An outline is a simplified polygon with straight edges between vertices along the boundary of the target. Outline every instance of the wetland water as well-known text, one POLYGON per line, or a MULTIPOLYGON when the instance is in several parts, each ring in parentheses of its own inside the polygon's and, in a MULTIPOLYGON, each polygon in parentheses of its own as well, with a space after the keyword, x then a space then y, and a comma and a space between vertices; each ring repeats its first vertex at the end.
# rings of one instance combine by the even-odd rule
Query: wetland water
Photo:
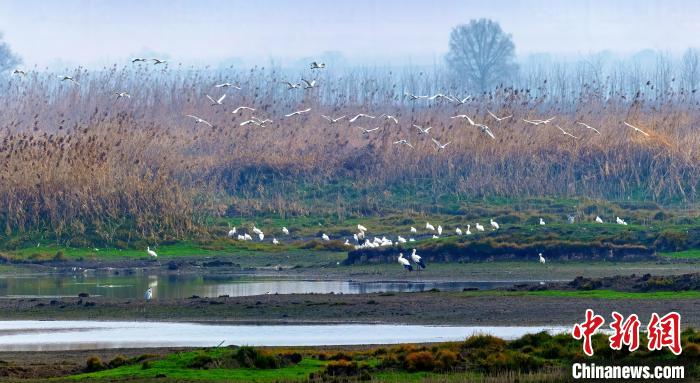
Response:
POLYGON ((364 344, 389 344, 458 341, 475 334, 488 334, 507 339, 517 338, 527 333, 546 331, 553 333, 566 332, 569 328, 557 327, 469 327, 359 324, 345 325, 229 325, 166 322, 113 322, 91 321, 0 321, 0 351, 44 351, 122 348, 173 347, 213 347, 224 341, 224 345, 279 346, 357 345, 364 344))
POLYGON ((145 290, 151 286, 154 299, 188 298, 194 295, 204 297, 218 297, 224 295, 232 297, 271 294, 301 294, 316 293, 357 294, 387 292, 418 292, 436 289, 443 291, 459 291, 476 288, 484 290, 511 286, 519 281, 460 281, 456 282, 436 281, 363 281, 274 279, 267 277, 231 276, 173 275, 98 275, 79 273, 68 275, 44 275, 4 276, 0 277, 0 298, 29 298, 74 297, 81 293, 86 293, 92 296, 102 296, 114 298, 141 298, 145 290))

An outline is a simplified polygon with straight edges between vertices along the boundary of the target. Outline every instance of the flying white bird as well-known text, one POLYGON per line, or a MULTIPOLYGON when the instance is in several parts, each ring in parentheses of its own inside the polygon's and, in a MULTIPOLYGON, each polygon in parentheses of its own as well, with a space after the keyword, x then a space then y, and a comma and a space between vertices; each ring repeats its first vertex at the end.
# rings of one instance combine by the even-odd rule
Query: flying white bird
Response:
POLYGON ((636 131, 648 137, 650 136, 649 134, 637 127, 630 124, 626 122, 623 123, 626 125, 632 128, 636 131))
POLYGON ((418 96, 408 92, 405 92, 404 95, 410 97, 408 98, 412 101, 419 99, 426 98, 428 98, 428 96, 418 96))
POLYGON ((145 292, 144 295, 144 299, 148 301, 150 301, 151 300, 153 295, 152 288, 149 287, 145 292))
POLYGON ((299 88, 301 87, 301 84, 297 83, 292 83, 288 81, 284 81, 286 82, 282 82, 282 83, 287 85, 287 89, 289 90, 299 88))
POLYGON ((546 224, 544 220, 542 219, 544 218, 539 218, 539 225, 544 225, 546 224))
POLYGON ((391 115, 383 114, 378 118, 380 118, 384 117, 387 121, 388 120, 394 121, 395 124, 398 124, 399 122, 397 117, 391 115))
POLYGON ((371 129, 368 129, 359 127, 357 128, 361 129, 363 134, 368 134, 374 131, 376 131, 380 129, 380 127, 376 127, 371 129))
POLYGON ((135 58, 130 62, 134 63, 139 62, 145 62, 149 59, 143 58, 135 58))
POLYGON ((301 81, 305 83, 304 89, 311 89, 315 87, 317 83, 316 80, 313 80, 309 81, 302 78, 301 81))
POLYGON ((265 125, 255 119, 250 119, 252 120, 246 120, 239 124, 240 126, 244 126, 250 124, 252 124, 263 127, 261 126, 265 125))
POLYGON ((444 144, 440 143, 440 142, 433 138, 432 140, 435 144, 437 147, 437 149, 438 151, 443 150, 452 142, 448 142, 444 144))
POLYGON ((234 114, 236 114, 242 110, 256 111, 255 110, 257 109, 250 107, 244 106, 240 106, 238 107, 231 112, 234 114))
POLYGON ((324 241, 329 241, 330 239, 328 235, 324 233, 323 233, 321 237, 324 241))
POLYGON ((411 148, 414 148, 414 146, 409 142, 405 139, 401 139, 401 140, 393 142, 393 144, 402 144, 407 146, 411 148))
POLYGON ((462 119, 466 119, 470 125, 475 126, 476 126, 476 124, 469 116, 465 114, 460 114, 462 115, 458 115, 450 117, 452 119, 460 118, 462 119))
POLYGON ((240 86, 225 82, 226 83, 216 84, 215 87, 218 88, 226 88, 231 87, 235 89, 240 90, 241 88, 240 86))
POLYGON ((432 127, 423 128, 417 125, 414 125, 412 126, 418 129, 418 135, 428 134, 430 130, 432 127))
POLYGON ((215 100, 214 98, 207 94, 206 97, 208 99, 211 101, 211 105, 213 106, 218 105, 223 105, 222 102, 226 97, 226 94, 223 94, 219 99, 215 100))
POLYGON ((165 60, 158 59, 156 58, 151 59, 154 61, 154 65, 163 64, 167 63, 167 61, 165 60))
POLYGON ((426 267, 425 264, 422 259, 422 257, 416 254, 416 250, 415 247, 412 251, 411 258, 413 262, 419 266, 418 270, 427 268, 426 267))
POLYGON ((491 130, 490 130, 488 126, 481 124, 476 124, 475 126, 479 127, 481 131, 489 136, 493 139, 495 140, 495 137, 491 130))
POLYGON ((477 222, 475 225, 475 226, 477 230, 477 231, 481 231, 481 232, 485 231, 484 226, 477 222))
POLYGON ((64 75, 62 75, 60 76, 57 77, 61 80, 59 81, 69 81, 79 86, 80 85, 73 77, 64 75))
POLYGON ((130 95, 128 92, 115 92, 116 97, 117 99, 122 98, 129 98, 129 100, 131 96, 130 95))
POLYGON ((512 115, 505 116, 503 117, 499 117, 495 115, 495 114, 488 110, 487 109, 488 114, 492 116, 495 120, 499 122, 501 121, 512 117, 512 115))
POLYGON ((403 258, 403 254, 401 252, 398 258, 398 263, 402 265, 404 268, 405 269, 410 272, 413 271, 413 267, 407 259, 403 258))
POLYGON ((312 109, 310 108, 305 109, 296 111, 295 111, 291 113, 285 115, 285 117, 290 117, 307 113, 312 109))
POLYGON ((460 100, 460 99, 456 97, 452 97, 452 98, 456 105, 462 105, 466 103, 470 98, 471 100, 471 95, 470 97, 469 95, 464 98, 460 100))
POLYGON ((284 228, 283 226, 282 231, 285 235, 289 235, 289 231, 285 226, 284 228))
POLYGON ((563 135, 573 137, 571 138, 577 139, 577 137, 568 132, 567 132, 559 126, 557 125, 555 126, 561 131, 563 135))
POLYGON ((310 69, 322 69, 326 68, 326 64, 321 62, 321 64, 315 61, 310 64, 310 69))
POLYGON ((26 76, 26 72, 24 70, 16 69, 12 71, 11 75, 26 76))
POLYGON ((150 249, 150 246, 147 246, 147 253, 150 257, 157 258, 158 256, 156 252, 150 249))
POLYGON ((603 223, 603 220, 598 216, 596 216, 595 221, 597 223, 603 223))
POLYGON ((537 119, 533 120, 523 119, 523 121, 537 126, 537 125, 544 124, 546 125, 556 118, 557 117, 552 117, 550 118, 545 120, 541 120, 537 119))
POLYGON ((451 97, 440 93, 438 93, 434 95, 429 97, 428 99, 430 100, 441 99, 445 99, 449 101, 454 101, 451 97))
POLYGON ((582 122, 577 122, 577 124, 578 124, 597 133, 598 135, 602 134, 595 128, 591 127, 591 126, 586 124, 582 122))
POLYGON ((431 224, 428 222, 426 222, 426 229, 433 231, 435 231, 435 227, 431 224))
POLYGON ((340 117, 334 118, 325 115, 321 115, 321 117, 325 119, 331 123, 332 124, 336 123, 341 120, 345 118, 346 116, 344 115, 340 117))
POLYGON ((496 230, 500 228, 499 224, 495 221, 492 219, 490 219, 490 225, 492 226, 493 230, 496 230))
POLYGON ((546 262, 545 258, 543 257, 542 253, 537 254, 539 255, 539 261, 541 264, 545 264, 546 262))
POLYGON ((205 120, 201 118, 194 115, 186 115, 186 117, 189 117, 194 119, 196 124, 202 123, 209 126, 210 127, 212 127, 212 124, 205 120))
POLYGON ((369 115, 362 113, 360 113, 358 114, 349 120, 350 123, 354 122, 361 117, 363 117, 373 119, 376 117, 374 116, 369 115))

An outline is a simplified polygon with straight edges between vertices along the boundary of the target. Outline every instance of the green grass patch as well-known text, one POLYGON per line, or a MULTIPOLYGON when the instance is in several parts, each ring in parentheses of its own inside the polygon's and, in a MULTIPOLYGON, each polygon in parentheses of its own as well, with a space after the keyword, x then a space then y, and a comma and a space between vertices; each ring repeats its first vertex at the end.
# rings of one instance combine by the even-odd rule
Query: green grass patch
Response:
POLYGON ((700 259, 700 249, 694 249, 690 250, 675 252, 669 252, 659 253, 659 256, 664 257, 682 259, 700 259))
POLYGON ((469 296, 497 295, 502 296, 533 296, 563 298, 596 299, 693 299, 700 299, 700 291, 666 291, 644 292, 629 292, 609 290, 604 290, 599 290, 578 291, 558 290, 522 291, 483 291, 463 292, 462 295, 469 296))

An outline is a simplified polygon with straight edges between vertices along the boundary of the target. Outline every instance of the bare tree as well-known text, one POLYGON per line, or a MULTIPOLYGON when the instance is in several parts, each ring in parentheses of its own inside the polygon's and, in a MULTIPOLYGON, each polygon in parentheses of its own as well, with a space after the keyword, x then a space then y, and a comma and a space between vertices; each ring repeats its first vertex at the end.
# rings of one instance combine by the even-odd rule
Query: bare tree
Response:
POLYGON ((8 44, 2 40, 3 38, 2 32, 0 34, 0 71, 8 70, 21 63, 21 59, 12 52, 8 44))
POLYGON ((683 82, 683 86, 687 88, 687 90, 693 90, 697 88, 698 83, 700 80, 700 60, 699 55, 697 50, 692 48, 688 48, 684 54, 682 58, 682 69, 681 74, 683 82))
POLYGON ((486 91, 500 82, 509 78, 517 72, 517 66, 515 62, 515 48, 511 35, 504 33, 497 22, 487 19, 471 20, 469 24, 456 26, 451 33, 449 43, 449 51, 446 57, 447 64, 451 71, 460 78, 466 80, 473 86, 482 92, 486 91))

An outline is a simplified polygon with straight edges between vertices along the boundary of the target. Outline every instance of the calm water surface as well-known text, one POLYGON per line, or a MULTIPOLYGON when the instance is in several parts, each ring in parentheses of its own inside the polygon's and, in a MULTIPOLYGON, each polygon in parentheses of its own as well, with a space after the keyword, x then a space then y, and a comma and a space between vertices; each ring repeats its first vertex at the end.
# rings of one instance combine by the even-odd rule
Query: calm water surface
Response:
POLYGON ((211 277, 199 275, 115 275, 105 276, 80 273, 73 275, 0 276, 0 297, 9 298, 42 297, 74 297, 81 293, 87 293, 93 296, 102 296, 118 298, 134 298, 141 297, 146 289, 152 287, 154 294, 154 299, 185 298, 195 295, 203 297, 215 297, 226 295, 233 297, 269 294, 337 293, 348 294, 355 294, 385 292, 417 292, 438 289, 442 291, 461 291, 466 288, 491 289, 511 286, 518 281, 485 282, 480 281, 445 282, 441 281, 378 282, 366 281, 334 281, 277 279, 234 276, 221 276, 211 277))
POLYGON ((163 322, 111 322, 89 321, 0 321, 0 351, 38 351, 118 348, 177 347, 213 347, 224 341, 224 345, 281 346, 351 345, 364 344, 387 344, 456 341, 475 334, 488 334, 507 339, 517 338, 527 333, 546 331, 553 333, 566 332, 566 327, 464 327, 401 325, 262 325, 225 325, 163 322))

